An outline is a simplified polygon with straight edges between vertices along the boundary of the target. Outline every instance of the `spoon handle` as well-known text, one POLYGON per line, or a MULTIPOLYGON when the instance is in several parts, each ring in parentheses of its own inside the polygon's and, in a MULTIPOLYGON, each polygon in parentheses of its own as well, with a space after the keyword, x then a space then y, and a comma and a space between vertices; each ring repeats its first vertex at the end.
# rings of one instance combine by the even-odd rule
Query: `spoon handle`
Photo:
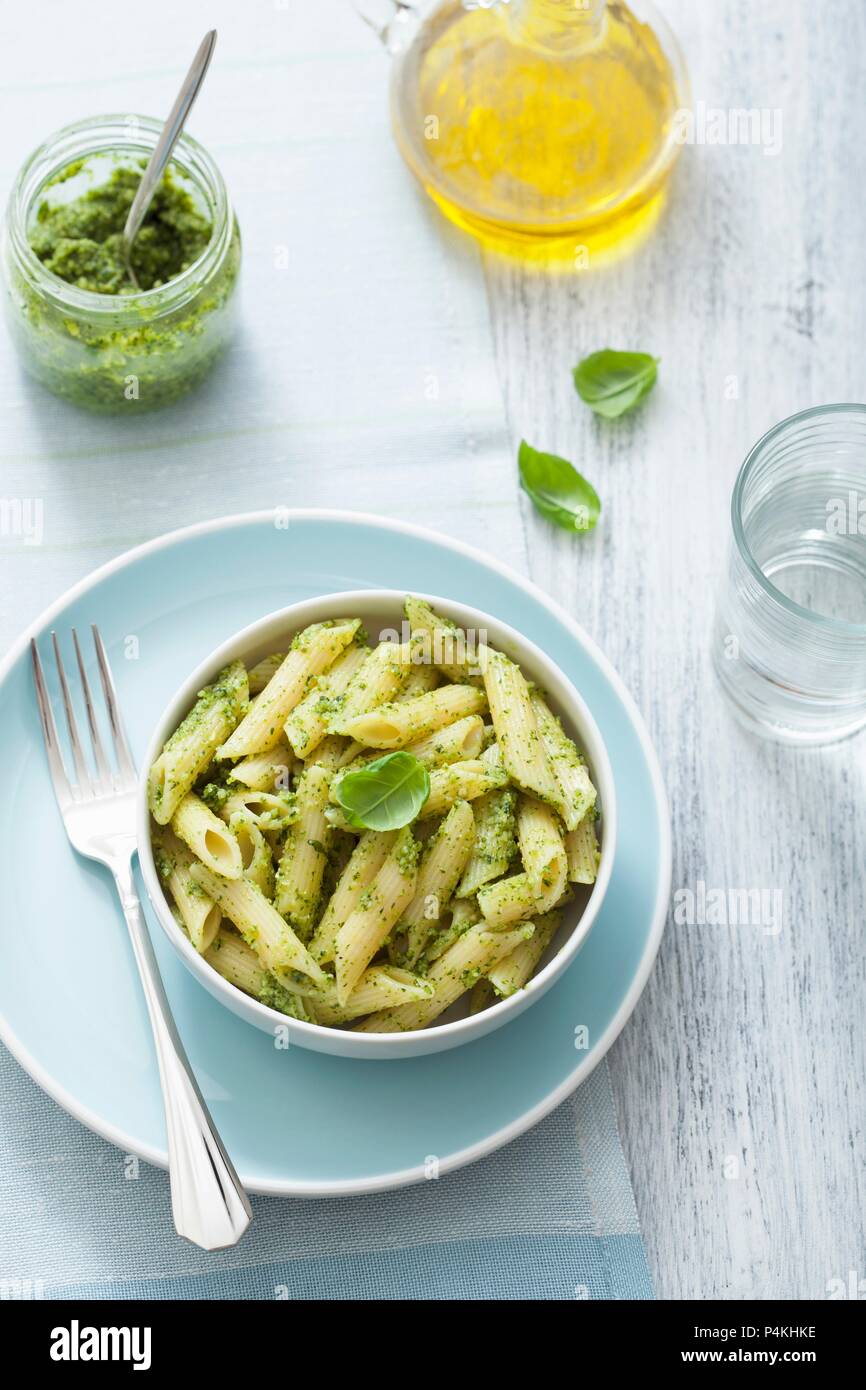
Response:
POLYGON ((206 34, 199 47, 145 170, 129 212, 123 234, 125 245, 129 248, 139 229, 150 204, 153 194, 163 175, 177 141, 206 74, 215 45, 218 32, 214 29, 206 34))

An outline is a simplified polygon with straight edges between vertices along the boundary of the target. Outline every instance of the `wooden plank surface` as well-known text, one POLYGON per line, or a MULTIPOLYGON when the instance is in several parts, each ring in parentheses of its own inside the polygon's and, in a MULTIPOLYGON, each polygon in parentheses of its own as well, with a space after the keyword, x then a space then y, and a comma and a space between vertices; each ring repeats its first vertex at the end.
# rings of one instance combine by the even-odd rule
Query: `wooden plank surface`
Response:
POLYGON ((782 151, 774 157, 755 147, 686 148, 666 219, 644 249, 614 268, 554 280, 488 260, 488 279, 512 436, 564 454, 594 482, 604 501, 603 525, 585 541, 557 535, 522 502, 530 575, 579 617, 619 669, 646 717, 662 761, 673 814, 675 886, 781 890, 781 930, 669 924, 652 982, 609 1059, 622 1133, 657 1293, 662 1298, 827 1297, 833 1279, 865 1278, 864 1119, 866 1112, 864 830, 866 763, 862 738, 832 750, 792 751, 757 741, 734 727, 715 685, 708 654, 714 591, 724 558, 730 489, 747 449, 774 421, 811 404, 866 398, 862 345, 866 337, 866 150, 861 139, 866 10, 855 0, 820 10, 803 0, 767 0, 762 3, 666 3, 688 56, 695 99, 710 107, 782 110, 782 151), (659 388, 643 410, 616 426, 595 422, 572 391, 568 368, 586 352, 608 345, 651 351, 663 358, 659 388))

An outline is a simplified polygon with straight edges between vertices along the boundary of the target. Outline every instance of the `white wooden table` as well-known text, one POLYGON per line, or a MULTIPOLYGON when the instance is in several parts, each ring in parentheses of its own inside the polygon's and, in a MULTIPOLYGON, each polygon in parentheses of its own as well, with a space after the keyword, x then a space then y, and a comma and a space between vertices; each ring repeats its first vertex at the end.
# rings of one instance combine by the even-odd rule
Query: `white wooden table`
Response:
MULTIPOLYGON (((714 592, 727 538, 729 489, 748 446, 772 423, 803 406, 864 397, 866 153, 862 129, 866 12, 860 0, 819 8, 805 0, 667 2, 688 56, 695 97, 711 107, 782 110, 783 147, 774 157, 757 147, 697 147, 684 152, 666 221, 634 258, 605 270, 549 279, 487 257, 488 288, 511 435, 567 455, 596 485, 604 501, 603 525, 580 542, 550 528, 518 495, 511 461, 468 474, 450 461, 408 474, 397 450, 362 457, 318 458, 308 439, 304 468, 293 451, 291 406, 261 382, 303 356, 305 327, 281 312, 247 309, 242 395, 191 406, 183 428, 150 422, 121 449, 112 430, 23 389, 3 346, 0 497, 43 497, 51 525, 39 550, 0 537, 0 635, 4 643, 69 583, 128 545, 201 517, 284 502, 353 507, 412 517, 481 543, 522 569, 577 616, 617 665, 649 722, 666 774, 674 818, 674 886, 782 890, 781 931, 670 924, 650 986, 609 1059, 623 1137, 657 1293, 662 1298, 826 1297, 835 1279, 864 1278, 863 1119, 866 1102, 863 855, 864 747, 862 740, 831 751, 789 752, 755 741, 733 726, 714 684, 707 653, 714 592), (569 369, 584 353, 606 345, 650 350, 663 358, 659 388, 643 410, 612 428, 596 422, 573 393, 569 369)), ((35 140, 61 121, 99 109, 157 109, 183 65, 162 3, 134 16, 134 43, 107 75, 75 35, 99 32, 105 5, 85 0, 75 8, 42 4, 2 20, 10 81, 0 101, 4 185, 35 140)), ((304 81, 304 57, 279 49, 280 3, 262 2, 233 17, 229 5, 189 5, 180 38, 183 55, 218 11, 222 56, 235 87, 219 112, 202 100, 198 132, 244 194, 248 295, 281 234, 276 214, 281 154, 297 129, 279 104, 304 81)), ((339 76, 321 97, 324 112, 339 112, 339 76)), ((331 267, 312 263, 326 308, 331 267)), ((339 32, 324 37, 339 59, 339 32)))
POLYGON ((861 65, 866 46, 866 9, 855 0, 820 10, 802 0, 768 0, 762 4, 666 4, 689 57, 694 99, 719 108, 781 108, 784 147, 776 158, 757 148, 687 148, 666 222, 641 253, 612 271, 561 282, 490 266, 491 298, 512 430, 573 459, 604 495, 606 520, 589 545, 575 546, 524 510, 530 574, 578 614, 618 667, 647 717, 665 772, 674 822, 674 887, 782 889, 782 931, 669 924, 656 969, 634 1018, 612 1051, 610 1071, 656 1292, 666 1298, 827 1297, 833 1279, 866 1278, 864 1159, 866 1068, 864 961, 864 792, 866 752, 862 738, 831 751, 791 752, 753 739, 733 726, 715 686, 707 653, 714 591, 725 548, 730 488, 747 448, 776 420, 815 403, 864 399, 866 152, 852 113, 863 110, 861 65), (595 424, 575 399, 563 364, 605 344, 651 350, 662 357, 661 388, 648 408, 615 432, 595 424))

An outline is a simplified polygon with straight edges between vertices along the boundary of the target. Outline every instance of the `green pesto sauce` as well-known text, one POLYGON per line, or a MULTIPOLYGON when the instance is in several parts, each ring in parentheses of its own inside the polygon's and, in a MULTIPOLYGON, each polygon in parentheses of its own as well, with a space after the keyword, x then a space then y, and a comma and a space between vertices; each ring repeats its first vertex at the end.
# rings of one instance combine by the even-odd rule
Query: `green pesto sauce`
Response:
POLYGON ((201 789, 200 797, 211 810, 217 813, 224 807, 229 798, 230 792, 226 787, 210 781, 201 789))
POLYGON ((278 980, 267 971, 263 971, 258 990, 258 999, 267 1006, 299 1019, 310 1021, 310 1016, 301 999, 283 987, 278 980))
POLYGON ((484 804, 479 810, 476 826, 476 843, 474 849, 475 854, 483 863, 492 864, 509 861, 515 844, 516 822, 515 814, 516 796, 511 788, 503 788, 489 793, 483 798, 484 804))
MULTIPOLYGON (((53 205, 44 199, 37 211, 36 222, 29 235, 32 248, 47 269, 70 284, 95 293, 117 295, 137 292, 129 277, 122 254, 122 232, 142 175, 135 169, 122 166, 114 169, 107 181, 67 203, 53 205)), ((212 238, 212 223, 195 205, 189 192, 178 184, 167 171, 157 189, 131 250, 131 263, 141 290, 150 290, 166 284, 198 260, 212 238)))
POLYGON ((396 847, 396 860, 399 871, 403 877, 409 877, 415 870, 421 850, 421 844, 407 830, 396 847))
POLYGON ((137 297, 120 259, 120 234, 143 169, 138 163, 114 163, 104 178, 64 204, 57 203, 51 191, 91 167, 87 158, 63 169, 46 187, 28 232, 29 246, 44 269, 73 287, 103 297, 104 309, 64 302, 58 291, 39 281, 27 266, 13 268, 4 305, 14 341, 28 372, 56 395, 88 409, 105 413, 143 412, 171 404, 203 380, 226 350, 232 336, 237 302, 236 289, 241 257, 240 233, 234 219, 217 255, 201 259, 216 231, 184 182, 183 170, 169 168, 133 246, 132 262, 143 292, 137 297), (173 299, 172 287, 184 271, 190 271, 173 299))

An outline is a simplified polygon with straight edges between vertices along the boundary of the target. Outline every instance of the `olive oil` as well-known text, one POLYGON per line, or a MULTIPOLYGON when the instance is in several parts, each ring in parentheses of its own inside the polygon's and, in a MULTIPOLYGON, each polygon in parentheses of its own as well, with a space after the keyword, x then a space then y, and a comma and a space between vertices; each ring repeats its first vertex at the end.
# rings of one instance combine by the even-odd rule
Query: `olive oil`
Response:
POLYGON ((484 240, 526 252, 561 241, 594 253, 632 238, 656 219, 678 147, 673 138, 674 114, 686 102, 685 79, 675 42, 656 16, 652 28, 618 0, 515 0, 495 7, 465 8, 461 0, 447 0, 430 15, 398 62, 394 77, 393 108, 397 139, 411 168, 446 215, 484 240))

